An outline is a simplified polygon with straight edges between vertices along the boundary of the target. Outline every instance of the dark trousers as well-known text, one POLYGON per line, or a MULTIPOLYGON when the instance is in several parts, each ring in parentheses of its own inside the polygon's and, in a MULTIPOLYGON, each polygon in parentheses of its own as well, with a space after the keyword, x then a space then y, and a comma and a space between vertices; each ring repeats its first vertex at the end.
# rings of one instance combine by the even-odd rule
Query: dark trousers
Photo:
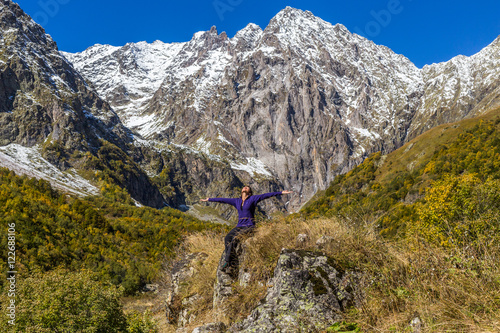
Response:
POLYGON ((233 250, 237 244, 238 240, 238 236, 252 231, 255 228, 252 226, 250 227, 236 227, 234 228, 226 235, 225 240, 225 261, 229 263, 231 263, 232 254, 233 250))

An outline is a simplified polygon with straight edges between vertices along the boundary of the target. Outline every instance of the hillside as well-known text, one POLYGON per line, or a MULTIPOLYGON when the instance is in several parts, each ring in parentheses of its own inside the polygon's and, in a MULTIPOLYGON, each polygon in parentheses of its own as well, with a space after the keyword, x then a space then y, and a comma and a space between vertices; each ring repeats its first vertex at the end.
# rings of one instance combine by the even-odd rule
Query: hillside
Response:
MULTIPOLYGON (((406 235, 407 227, 423 219, 428 222, 440 223, 429 216, 425 217, 424 211, 431 209, 438 215, 438 220, 451 224, 450 228, 457 223, 467 223, 483 219, 486 213, 491 222, 499 223, 494 217, 498 212, 499 206, 498 193, 500 174, 500 109, 496 108, 479 117, 437 127, 423 134, 399 149, 387 155, 376 153, 347 174, 337 177, 327 190, 316 195, 303 209, 300 214, 307 217, 324 216, 340 216, 347 219, 361 220, 368 224, 374 224, 383 235, 406 235), (431 205, 440 205, 439 209, 431 205)), ((440 235, 442 241, 446 242, 444 235, 440 235)))
MULTIPOLYGON (((116 285, 123 285, 127 294, 134 294, 147 283, 158 277, 163 262, 173 254, 173 250, 186 233, 207 229, 220 229, 219 226, 207 224, 173 209, 166 208, 162 210, 145 207, 140 208, 135 206, 128 193, 117 186, 104 183, 99 196, 88 197, 84 199, 68 196, 53 189, 48 182, 26 177, 18 177, 15 173, 4 168, 0 168, 0 226, 6 230, 9 223, 16 224, 16 250, 19 273, 24 277, 35 271, 47 272, 59 267, 73 270, 88 269, 97 273, 103 281, 109 281, 116 285)), ((7 252, 2 251, 1 269, 7 271, 7 252)), ((0 243, 7 249, 7 233, 2 233, 0 243)), ((5 281, 1 281, 2 287, 5 281)))

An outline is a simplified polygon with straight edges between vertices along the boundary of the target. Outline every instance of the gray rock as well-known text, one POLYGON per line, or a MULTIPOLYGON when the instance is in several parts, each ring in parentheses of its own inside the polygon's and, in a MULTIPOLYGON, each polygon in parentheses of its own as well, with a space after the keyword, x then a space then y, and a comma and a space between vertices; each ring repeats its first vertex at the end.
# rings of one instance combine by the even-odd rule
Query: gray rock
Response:
POLYGON ((225 324, 221 322, 215 322, 217 323, 212 323, 206 324, 202 326, 197 327, 191 332, 194 333, 222 333, 226 332, 227 328, 225 324))
POLYGON ((421 333, 423 328, 423 323, 419 317, 417 316, 411 320, 409 324, 412 333, 421 333))
POLYGON ((301 245, 305 243, 309 240, 309 236, 306 234, 299 234, 296 239, 296 243, 297 245, 301 245))
POLYGON ((322 248, 328 244, 334 241, 334 238, 330 236, 323 235, 316 241, 316 245, 318 248, 322 248))
POLYGON ((189 280, 195 273, 195 268, 196 264, 206 259, 207 254, 199 252, 197 253, 190 253, 183 256, 174 263, 170 273, 168 287, 167 285, 166 310, 166 316, 168 324, 176 324, 183 326, 195 319, 188 316, 190 306, 199 299, 200 295, 193 295, 188 298, 182 299, 180 294, 182 290, 182 286, 187 284, 189 280))
POLYGON ((192 295, 192 296, 184 298, 181 302, 182 306, 179 312, 177 321, 177 325, 181 327, 183 327, 195 321, 196 319, 196 315, 191 311, 190 311, 194 304, 199 300, 200 300, 201 296, 197 294, 192 295))
POLYGON ((356 276, 352 273, 347 273, 335 268, 335 263, 321 252, 282 249, 280 256, 266 296, 258 307, 242 322, 234 325, 230 328, 230 332, 291 332, 323 330, 342 318, 342 311, 349 306, 356 305, 360 294, 356 289, 356 276))
POLYGON ((158 293, 159 287, 159 285, 157 284, 147 284, 143 287, 143 291, 145 292, 149 292, 158 293))
POLYGON ((249 283, 251 279, 251 273, 242 269, 242 270, 239 271, 238 277, 238 281, 239 285, 244 287, 248 286, 249 283))

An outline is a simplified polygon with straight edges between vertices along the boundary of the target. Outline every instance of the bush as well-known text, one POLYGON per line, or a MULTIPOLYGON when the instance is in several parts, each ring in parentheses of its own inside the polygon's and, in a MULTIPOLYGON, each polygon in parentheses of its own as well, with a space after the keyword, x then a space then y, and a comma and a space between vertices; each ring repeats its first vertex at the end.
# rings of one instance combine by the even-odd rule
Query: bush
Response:
MULTIPOLYGON (((20 332, 34 332, 38 333, 49 332, 82 332, 91 333, 96 332, 109 333, 127 331, 127 321, 120 302, 122 289, 107 283, 100 282, 96 275, 86 271, 74 272, 59 269, 43 274, 37 273, 28 278, 18 279, 16 294, 16 310, 15 329, 20 332)), ((1 331, 8 332, 12 327, 5 318, 0 324, 1 331)), ((2 309, 9 300, 4 293, 1 297, 2 309)))
POLYGON ((141 313, 137 312, 133 312, 127 315, 128 328, 127 331, 129 333, 157 333, 158 329, 155 323, 151 318, 151 314, 149 312, 141 313))

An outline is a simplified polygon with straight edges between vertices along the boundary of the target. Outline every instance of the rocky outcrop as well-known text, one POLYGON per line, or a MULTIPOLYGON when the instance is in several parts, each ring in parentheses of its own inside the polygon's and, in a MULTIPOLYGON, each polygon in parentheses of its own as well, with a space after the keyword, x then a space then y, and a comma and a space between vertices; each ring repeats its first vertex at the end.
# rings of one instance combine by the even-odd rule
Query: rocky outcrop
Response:
POLYGON ((230 332, 298 332, 323 330, 342 319, 342 311, 350 306, 359 305, 360 297, 360 292, 356 287, 357 274, 336 268, 336 264, 323 253, 298 250, 282 249, 272 280, 268 284, 268 289, 266 297, 256 309, 242 322, 230 327, 230 332))
MULTIPOLYGON (((310 332, 324 330, 343 318, 343 312, 350 307, 360 307, 364 295, 360 287, 362 278, 361 273, 343 270, 336 262, 321 251, 311 251, 291 249, 282 249, 275 268, 273 277, 267 281, 261 281, 262 286, 267 285, 267 294, 245 320, 225 326, 218 321, 198 327, 192 332, 217 332, 221 331, 236 332, 310 332)), ((196 303, 201 295, 189 293, 186 298, 180 299, 180 286, 186 286, 191 278, 195 277, 197 263, 204 260, 205 254, 195 253, 182 256, 174 265, 171 274, 171 286, 167 301, 167 317, 172 324, 176 324, 180 331, 188 332, 187 326, 196 322, 196 303)), ((234 254, 234 265, 228 269, 223 269, 224 253, 222 255, 217 269, 213 295, 213 319, 221 320, 229 310, 230 298, 235 293, 235 285, 246 286, 252 278, 251 272, 244 268, 246 241, 237 243, 234 254)), ((330 241, 326 238, 321 238, 319 244, 330 241)))
POLYGON ((183 297, 183 292, 182 288, 186 286, 197 270, 194 268, 208 256, 204 253, 189 253, 178 259, 173 265, 169 275, 169 281, 165 306, 166 306, 166 317, 169 324, 177 325, 181 327, 185 326, 197 318, 195 315, 189 311, 190 307, 200 298, 200 295, 196 294, 183 297))

